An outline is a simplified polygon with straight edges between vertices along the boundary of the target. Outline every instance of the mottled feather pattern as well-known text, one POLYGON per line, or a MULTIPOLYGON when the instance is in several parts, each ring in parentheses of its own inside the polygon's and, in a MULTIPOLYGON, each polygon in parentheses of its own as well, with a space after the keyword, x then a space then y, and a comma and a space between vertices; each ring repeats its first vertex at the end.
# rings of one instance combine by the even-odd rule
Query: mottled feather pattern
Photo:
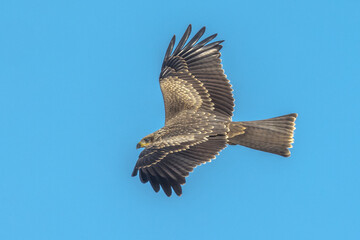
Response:
MULTIPOLYGON (((172 55, 168 54, 165 57, 164 62, 160 76, 160 83, 168 77, 181 75, 184 72, 186 72, 199 82, 205 88, 209 95, 209 99, 214 105, 215 111, 217 114, 227 116, 230 121, 231 119, 234 106, 231 86, 222 68, 220 57, 221 55, 219 51, 222 47, 220 44, 224 41, 218 41, 208 44, 207 43, 215 38, 216 34, 209 37, 203 41, 197 44, 196 43, 205 32, 205 28, 202 28, 189 42, 184 48, 183 46, 191 33, 191 26, 189 26, 179 44, 172 55), (210 87, 213 82, 223 85, 221 88, 210 87), (211 75, 211 79, 207 77, 211 75)), ((175 43, 174 39, 170 44, 168 49, 172 49, 175 43)), ((168 94, 166 89, 162 89, 163 95, 168 94)), ((175 115, 168 113, 167 116, 175 115)), ((164 108, 167 110, 170 108, 164 108)))
POLYGON ((201 28, 189 41, 191 30, 190 24, 175 48, 175 36, 173 36, 166 51, 161 70, 159 80, 160 86, 163 96, 165 108, 165 123, 164 127, 145 137, 137 146, 146 148, 141 153, 133 171, 132 176, 139 174, 140 182, 145 183, 149 182, 156 193, 162 188, 167 196, 171 196, 173 191, 180 196, 182 192, 181 185, 185 184, 185 179, 194 168, 213 159, 228 144, 239 144, 260 150, 270 152, 289 157, 290 153, 287 148, 291 146, 293 130, 293 124, 297 115, 290 115, 262 121, 240 122, 232 122, 234 106, 234 99, 232 93, 232 87, 223 70, 220 57, 223 40, 211 42, 218 34, 214 34, 200 41, 205 31, 205 27, 201 28), (267 133, 266 140, 263 139, 263 133, 267 133))
POLYGON ((225 147, 227 141, 226 136, 228 122, 231 121, 233 105, 232 89, 222 69, 220 58, 221 41, 207 44, 216 37, 216 33, 199 42, 205 31, 205 27, 199 30, 192 39, 188 41, 191 31, 190 24, 185 33, 175 48, 175 35, 171 40, 164 59, 160 76, 160 86, 163 94, 166 118, 164 127, 154 133, 155 139, 140 155, 134 170, 133 175, 140 171, 140 178, 142 182, 150 182, 155 191, 159 191, 160 186, 169 197, 172 188, 176 194, 181 195, 181 189, 180 185, 185 183, 185 178, 196 166, 209 161, 225 147))
POLYGON ((224 134, 219 136, 209 136, 207 140, 198 143, 188 147, 187 150, 175 152, 168 154, 157 163, 147 167, 142 167, 134 169, 133 176, 139 171, 140 178, 143 183, 150 181, 150 182, 155 192, 160 191, 159 184, 167 196, 171 196, 173 189, 177 195, 181 196, 182 192, 181 185, 185 184, 186 180, 185 179, 193 169, 197 166, 210 161, 216 156, 218 152, 226 146, 226 138, 224 134))

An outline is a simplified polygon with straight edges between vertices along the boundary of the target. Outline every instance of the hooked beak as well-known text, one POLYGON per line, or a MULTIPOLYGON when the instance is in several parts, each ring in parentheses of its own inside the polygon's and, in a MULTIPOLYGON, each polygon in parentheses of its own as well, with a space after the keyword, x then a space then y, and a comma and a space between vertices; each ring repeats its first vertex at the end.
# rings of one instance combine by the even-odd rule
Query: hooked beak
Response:
POLYGON ((136 149, 142 148, 142 146, 139 142, 136 146, 136 149))

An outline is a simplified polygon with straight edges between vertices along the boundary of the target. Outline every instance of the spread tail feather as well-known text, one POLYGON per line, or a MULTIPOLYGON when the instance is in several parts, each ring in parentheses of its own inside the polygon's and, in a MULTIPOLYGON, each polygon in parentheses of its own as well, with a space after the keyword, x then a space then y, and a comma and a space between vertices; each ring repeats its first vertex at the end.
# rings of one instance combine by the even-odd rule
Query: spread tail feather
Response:
POLYGON ((290 152, 288 148, 292 147, 291 143, 293 143, 293 132, 295 128, 295 122, 297 115, 296 113, 286 115, 282 116, 264 120, 253 121, 237 122, 233 122, 229 124, 230 131, 228 134, 228 143, 231 145, 240 145, 259 150, 271 153, 280 155, 286 157, 290 157, 290 152))

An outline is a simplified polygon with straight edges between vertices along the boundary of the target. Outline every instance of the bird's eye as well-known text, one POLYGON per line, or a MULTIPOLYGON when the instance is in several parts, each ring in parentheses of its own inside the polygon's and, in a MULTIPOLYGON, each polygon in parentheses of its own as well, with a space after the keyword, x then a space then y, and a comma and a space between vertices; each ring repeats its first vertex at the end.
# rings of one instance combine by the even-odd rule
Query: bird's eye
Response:
POLYGON ((145 143, 149 143, 150 140, 147 138, 145 139, 144 140, 145 143))

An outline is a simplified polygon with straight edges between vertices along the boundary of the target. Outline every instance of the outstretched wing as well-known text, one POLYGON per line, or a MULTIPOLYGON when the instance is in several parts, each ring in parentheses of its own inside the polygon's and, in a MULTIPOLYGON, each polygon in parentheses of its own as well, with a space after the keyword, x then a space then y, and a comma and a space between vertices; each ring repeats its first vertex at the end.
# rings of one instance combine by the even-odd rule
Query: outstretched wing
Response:
POLYGON ((211 161, 219 151, 226 146, 226 139, 225 135, 218 135, 216 136, 210 136, 200 141, 192 141, 179 145, 160 148, 153 147, 142 151, 132 174, 132 176, 136 176, 138 172, 141 182, 145 183, 149 181, 155 192, 160 191, 160 185, 167 196, 172 196, 172 188, 179 197, 182 193, 181 185, 185 184, 185 179, 195 167, 203 163, 211 161))
POLYGON ((169 197, 173 189, 178 196, 182 193, 181 185, 185 183, 185 178, 195 167, 212 159, 227 145, 226 135, 227 129, 225 122, 231 120, 234 104, 231 86, 223 71, 220 58, 221 41, 209 43, 216 37, 216 33, 198 43, 205 31, 204 27, 186 44, 191 32, 190 24, 174 51, 175 35, 172 39, 166 52, 160 76, 160 84, 164 99, 166 116, 165 126, 162 130, 163 135, 161 141, 143 151, 140 155, 132 175, 136 176, 138 172, 142 183, 149 182, 157 193, 161 187, 169 197))
POLYGON ((166 123, 183 110, 194 110, 195 112, 199 110, 214 112, 218 116, 227 119, 231 119, 234 105, 231 86, 222 68, 220 57, 221 41, 217 41, 209 44, 209 42, 215 38, 217 34, 212 35, 198 43, 205 31, 205 26, 186 44, 191 32, 191 25, 189 25, 185 33, 176 47, 173 51, 175 43, 175 35, 171 40, 165 55, 160 76, 160 84, 163 95, 165 107, 166 123))

